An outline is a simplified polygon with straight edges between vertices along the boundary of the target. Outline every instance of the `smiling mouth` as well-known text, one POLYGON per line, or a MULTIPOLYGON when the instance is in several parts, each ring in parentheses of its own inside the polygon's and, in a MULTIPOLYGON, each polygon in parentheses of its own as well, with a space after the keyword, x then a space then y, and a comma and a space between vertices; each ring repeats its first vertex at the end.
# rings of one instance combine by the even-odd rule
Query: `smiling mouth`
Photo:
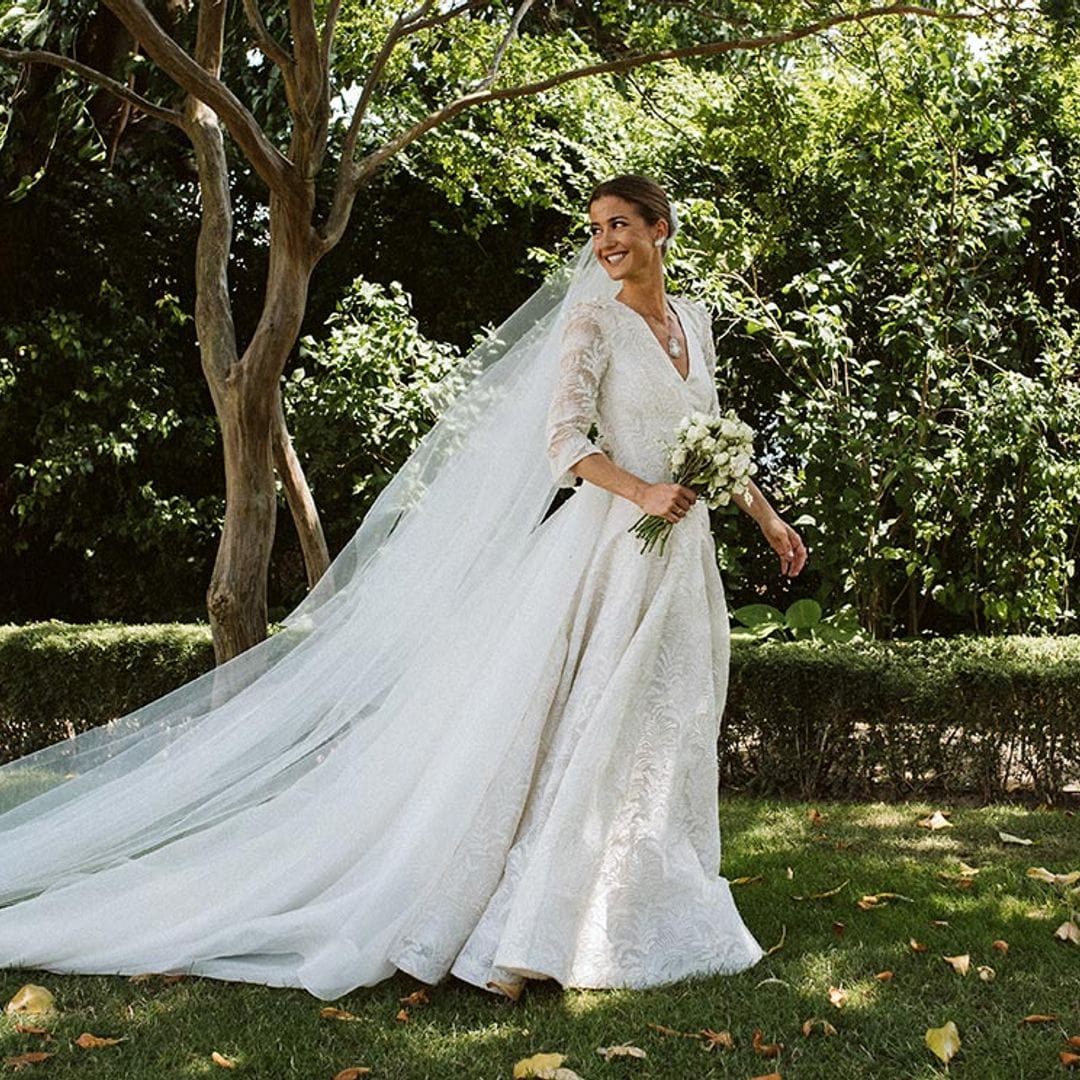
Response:
POLYGON ((627 253, 625 252, 617 252, 604 256, 604 261, 612 265, 617 265, 623 261, 627 253))

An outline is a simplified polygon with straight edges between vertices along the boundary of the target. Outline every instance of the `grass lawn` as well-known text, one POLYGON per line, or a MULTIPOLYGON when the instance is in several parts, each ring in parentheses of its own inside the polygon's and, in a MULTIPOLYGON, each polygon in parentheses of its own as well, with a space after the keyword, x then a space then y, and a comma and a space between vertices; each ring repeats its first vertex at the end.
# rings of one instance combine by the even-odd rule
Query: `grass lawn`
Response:
POLYGON ((553 984, 532 983, 516 1005, 452 980, 430 990, 430 1003, 408 1008, 408 1020, 396 1019, 402 998, 419 987, 403 975, 334 1003, 357 1018, 345 1021, 320 1017, 322 1003, 302 992, 192 979, 171 983, 0 970, 0 1003, 29 981, 46 986, 56 996, 58 1012, 48 1019, 0 1017, 0 1059, 49 1050, 54 1056, 19 1072, 26 1077, 145 1080, 229 1076, 329 1080, 350 1066, 368 1066, 374 1080, 509 1079, 516 1061, 542 1050, 566 1054, 565 1066, 585 1079, 751 1077, 777 1073, 785 1080, 850 1080, 936 1077, 946 1073, 924 1044, 925 1030, 955 1021, 962 1045, 947 1074, 984 1080, 1030 1080, 1071 1075, 1059 1058, 1069 1036, 1080 1035, 1080 947, 1053 937, 1071 913, 1061 889, 1026 877, 1027 868, 1041 866, 1060 874, 1080 869, 1080 818, 1064 811, 954 807, 952 827, 931 831, 915 824, 938 808, 922 804, 806 805, 738 799, 722 803, 725 876, 754 879, 734 888, 745 919, 765 947, 784 944, 754 969, 738 976, 701 979, 654 991, 563 991, 553 984), (705 1028, 732 1033, 735 1048, 707 1050, 702 1039, 661 1033, 652 1024, 695 1034, 705 1028), (648 1057, 603 1060, 596 1049, 621 1043, 643 1048, 648 1057), (74 1041, 83 1032, 125 1040, 115 1046, 82 1050, 74 1041), (754 1030, 784 1049, 772 1060, 754 1053, 754 1030), (804 1021, 827 1019, 838 1033, 802 1035, 804 1021), (969 954, 972 969, 961 977, 941 957, 969 954), (904 896, 864 910, 859 899, 888 892, 904 896), (1003 843, 999 831, 1035 841, 1030 847, 1003 843), (48 1029, 45 1035, 16 1032, 16 1020, 48 1029), (1055 1015, 1050 1022, 1024 1023, 1030 1014, 1055 1015), (232 1070, 211 1060, 215 1051, 236 1065, 232 1070), (978 977, 980 964, 994 968, 991 982, 978 977), (832 987, 846 995, 840 1005, 829 1002, 832 987))

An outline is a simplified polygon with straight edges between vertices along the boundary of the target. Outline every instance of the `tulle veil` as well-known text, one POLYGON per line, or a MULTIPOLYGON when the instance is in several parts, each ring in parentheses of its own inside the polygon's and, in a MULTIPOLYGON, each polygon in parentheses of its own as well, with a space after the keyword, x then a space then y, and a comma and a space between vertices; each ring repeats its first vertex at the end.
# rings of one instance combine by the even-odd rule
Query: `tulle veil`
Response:
MULTIPOLYGON (((547 411, 558 370, 560 340, 567 313, 578 300, 613 295, 616 289, 586 246, 472 353, 441 389, 448 401, 441 418, 381 494, 329 571, 271 638, 228 663, 124 717, 0 767, 0 906, 0 917, 34 905, 33 897, 125 864, 152 863, 251 809, 259 816, 276 799, 309 800, 356 775, 357 804, 347 807, 349 844, 365 858, 393 833, 400 844, 418 844, 416 856, 437 879, 440 852, 452 853, 456 835, 451 824, 429 819, 446 813, 446 799, 468 804, 461 777, 472 770, 479 800, 516 737, 515 718, 526 714, 557 641, 553 641, 587 536, 540 541, 560 516, 545 517, 557 489, 544 450, 547 411), (548 581, 566 578, 565 594, 535 588, 537 560, 546 560, 548 581), (514 670, 499 680, 501 700, 490 699, 486 674, 494 663, 514 670), (499 621, 511 620, 517 632, 511 649, 499 621), (458 769, 440 801, 440 777, 458 769), (394 831, 415 813, 414 832, 394 831)), ((298 982, 327 997, 390 972, 381 958, 356 976, 299 976, 298 982)), ((407 883, 385 889, 388 908, 407 883)), ((165 963, 171 957, 164 951, 138 959, 165 963)), ((96 970, 91 956, 83 966, 73 959, 70 970, 96 970)), ((13 959, 6 955, 0 919, 0 965, 13 959)))

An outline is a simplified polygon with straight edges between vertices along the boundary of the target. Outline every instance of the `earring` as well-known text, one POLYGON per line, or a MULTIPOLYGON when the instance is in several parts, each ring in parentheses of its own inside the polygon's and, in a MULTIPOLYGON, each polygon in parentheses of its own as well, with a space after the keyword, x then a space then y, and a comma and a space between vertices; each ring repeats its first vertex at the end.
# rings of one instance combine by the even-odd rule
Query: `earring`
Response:
POLYGON ((665 237, 662 236, 657 238, 654 242, 654 246, 658 247, 662 247, 665 242, 665 237))

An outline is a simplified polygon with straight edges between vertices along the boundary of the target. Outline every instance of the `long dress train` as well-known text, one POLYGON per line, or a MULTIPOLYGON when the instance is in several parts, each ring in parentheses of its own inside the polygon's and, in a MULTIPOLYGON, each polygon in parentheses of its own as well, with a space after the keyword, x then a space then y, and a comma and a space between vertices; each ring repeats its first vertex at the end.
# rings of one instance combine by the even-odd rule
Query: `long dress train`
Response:
MULTIPOLYGON (((739 971, 762 955, 719 875, 716 739, 728 672, 727 618, 706 509, 700 501, 676 527, 664 553, 642 555, 627 529, 639 512, 627 501, 586 483, 538 528, 516 556, 454 596, 430 595, 407 649, 395 638, 377 658, 377 626, 352 637, 365 612, 343 600, 326 623, 187 731, 180 720, 166 742, 133 744, 130 763, 112 751, 109 777, 57 802, 0 824, 0 963, 65 972, 176 971, 306 989, 327 1000, 404 970, 433 983, 450 972, 479 986, 547 975, 570 987, 645 987, 700 973, 739 971), (385 677, 371 690, 375 662, 385 677)), ((687 411, 717 408, 709 317, 697 305, 675 300, 689 346, 689 374, 684 381, 639 315, 613 299, 578 304, 569 319, 548 422, 549 467, 568 484, 568 467, 598 447, 645 480, 667 480, 664 446, 687 411)))

